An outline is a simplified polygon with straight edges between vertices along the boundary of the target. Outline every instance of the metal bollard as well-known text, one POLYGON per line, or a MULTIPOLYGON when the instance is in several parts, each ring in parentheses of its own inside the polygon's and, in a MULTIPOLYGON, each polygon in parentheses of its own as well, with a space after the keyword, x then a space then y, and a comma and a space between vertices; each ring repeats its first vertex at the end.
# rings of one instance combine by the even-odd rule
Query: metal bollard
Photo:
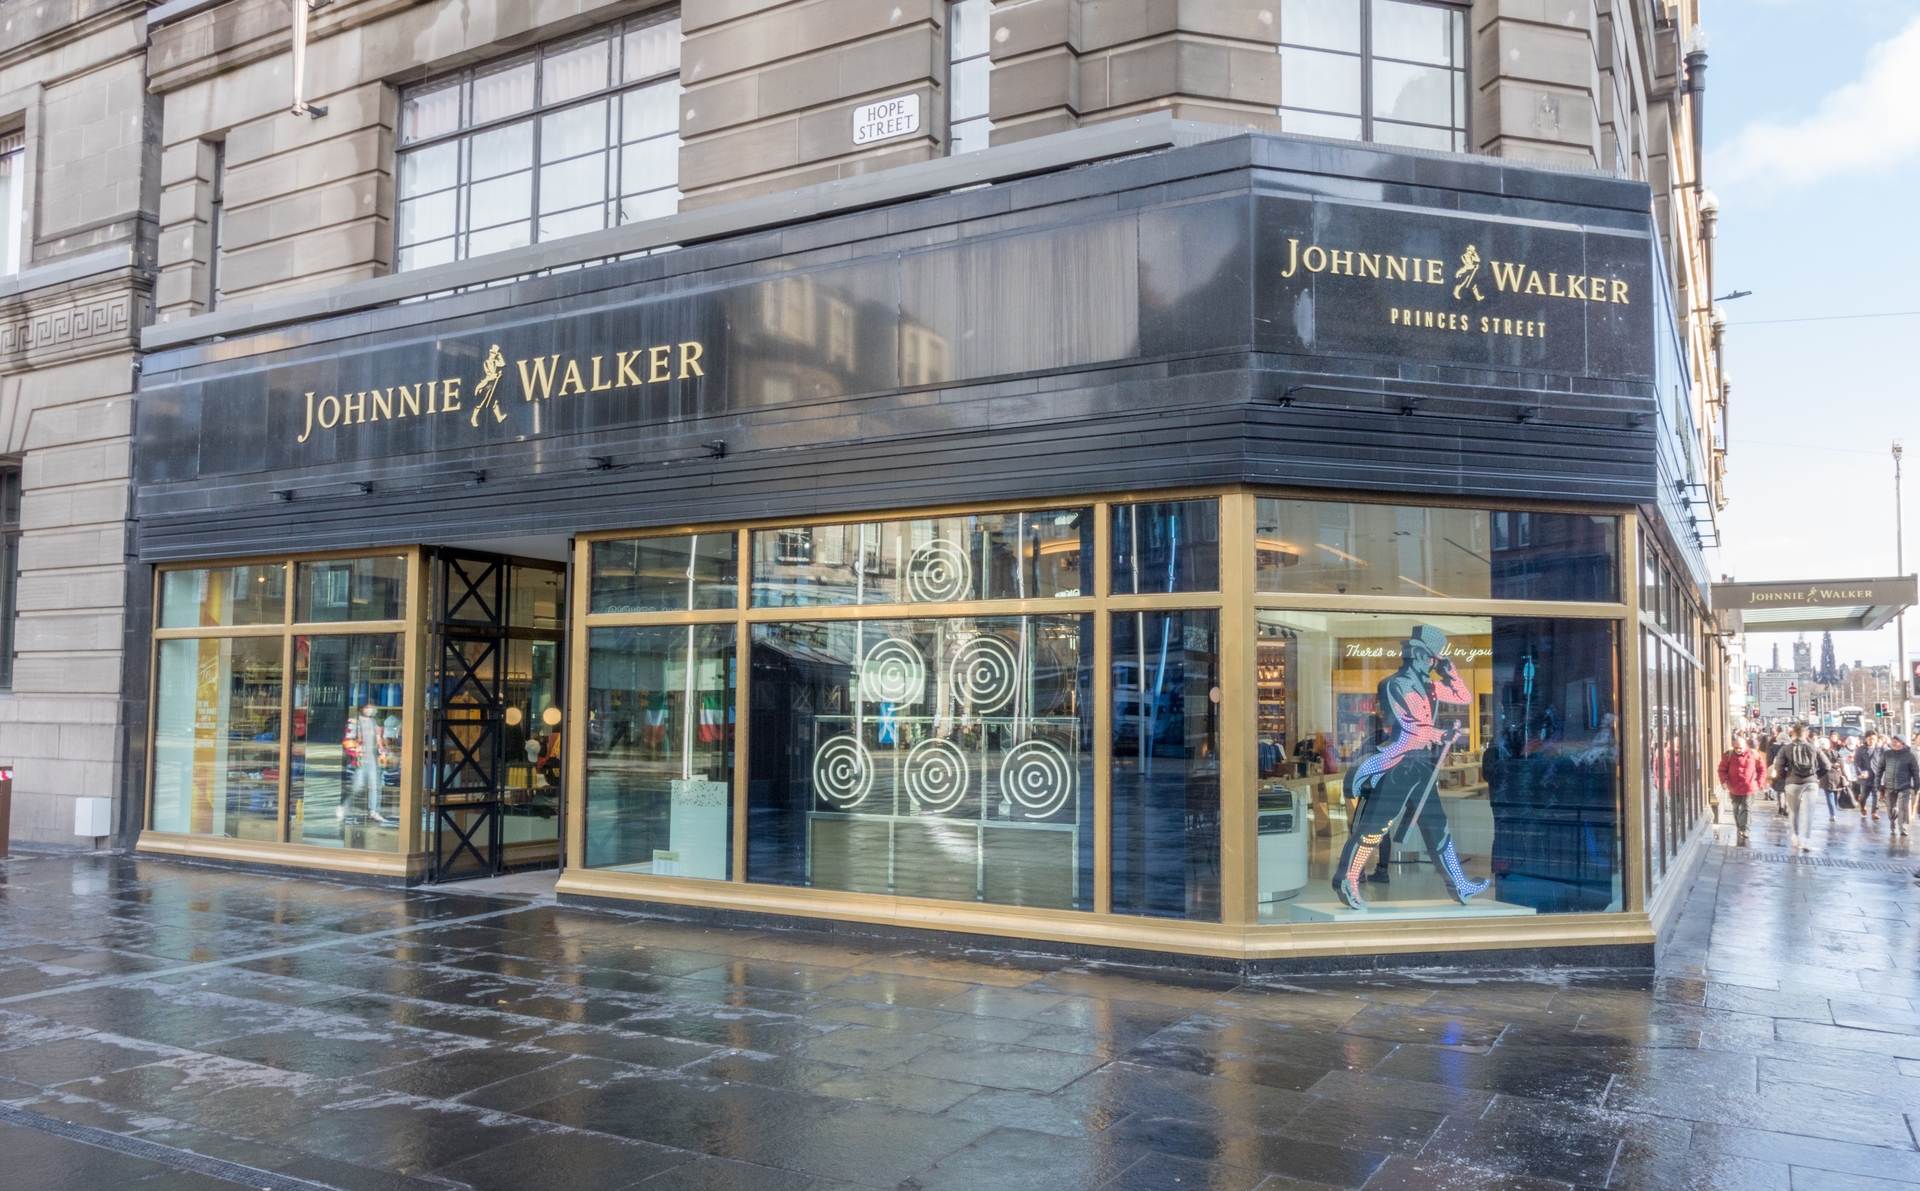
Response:
POLYGON ((8 842, 10 834, 10 822, 12 783, 13 776, 12 767, 0 767, 0 860, 8 857, 8 842))

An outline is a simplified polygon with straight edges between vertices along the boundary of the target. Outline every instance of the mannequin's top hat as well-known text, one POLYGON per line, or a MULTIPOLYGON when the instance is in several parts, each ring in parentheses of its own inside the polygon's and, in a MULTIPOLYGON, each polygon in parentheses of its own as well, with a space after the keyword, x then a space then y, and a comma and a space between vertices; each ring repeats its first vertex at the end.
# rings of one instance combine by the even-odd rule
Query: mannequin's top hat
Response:
POLYGON ((1447 643, 1447 639, 1444 633, 1432 626, 1416 625, 1411 631, 1410 637, 1403 645, 1417 646, 1435 657, 1440 656, 1447 643))

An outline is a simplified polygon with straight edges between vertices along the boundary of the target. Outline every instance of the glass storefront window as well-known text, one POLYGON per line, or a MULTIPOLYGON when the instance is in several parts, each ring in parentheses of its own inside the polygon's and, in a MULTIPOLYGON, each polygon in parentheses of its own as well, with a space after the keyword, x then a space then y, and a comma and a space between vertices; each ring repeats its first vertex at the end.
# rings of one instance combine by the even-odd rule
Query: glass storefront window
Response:
POLYGON ((1007 599, 1045 599, 1090 594, 1090 580, 1083 581, 1083 565, 1092 556, 1092 517, 1089 509, 1052 509, 886 522, 793 527, 753 532, 753 604, 757 607, 796 607, 833 605, 922 603, 1007 599))
POLYGON ((400 830, 404 639, 399 633, 295 636, 289 796, 291 843, 388 851, 398 850, 400 830))
POLYGON ((591 629, 588 636, 588 714, 586 748, 586 866, 657 875, 726 880, 731 869, 735 655, 734 624, 591 629))
POLYGON ((224 627, 284 623, 286 614, 286 563, 273 563, 261 565, 162 571, 159 628, 224 627))
POLYGON ((281 636, 229 638, 177 638, 160 641, 155 689, 153 823, 156 830, 269 842, 278 841, 283 669, 281 636))
POLYGON ((1221 821, 1219 615, 1215 610, 1115 614, 1112 621, 1112 899, 1114 912, 1216 921, 1220 920, 1220 829, 1221 821))
POLYGON ((597 613, 724 609, 737 607, 737 535, 731 532, 594 542, 591 547, 592 580, 589 611, 597 613))
POLYGON ((1219 545, 1219 501, 1213 498, 1204 500, 1114 505, 1112 511, 1112 592, 1122 594, 1218 591, 1220 586, 1219 545))
POLYGON ((399 620, 405 618, 406 558, 402 556, 381 556, 298 563, 296 570, 296 623, 322 623, 399 620))
POLYGON ((1267 592, 1501 599, 1610 601, 1618 600, 1616 516, 1323 502, 1260 498, 1257 503, 1256 546, 1257 591, 1267 592))
POLYGON ((565 571, 557 569, 517 565, 510 568, 509 622, 512 627, 559 631, 564 629, 566 611, 564 605, 565 571))
MULTIPOLYGON (((506 642, 508 665, 503 686, 503 720, 502 842, 508 864, 543 862, 557 858, 561 787, 564 769, 562 693, 559 686, 563 641, 515 638, 506 642)), ((559 572, 529 571, 527 576, 548 576, 558 588, 563 577, 559 572)), ((518 576, 524 569, 516 567, 516 604, 524 587, 518 576)))
POLYGON ((1616 626, 1603 620, 1275 611, 1257 613, 1259 899, 1262 922, 1314 922, 1390 916, 1443 917, 1621 909, 1616 626))
POLYGON ((1092 907, 1092 616, 1068 615, 790 623, 753 626, 748 879, 756 882, 1005 905, 1087 909, 1092 907))

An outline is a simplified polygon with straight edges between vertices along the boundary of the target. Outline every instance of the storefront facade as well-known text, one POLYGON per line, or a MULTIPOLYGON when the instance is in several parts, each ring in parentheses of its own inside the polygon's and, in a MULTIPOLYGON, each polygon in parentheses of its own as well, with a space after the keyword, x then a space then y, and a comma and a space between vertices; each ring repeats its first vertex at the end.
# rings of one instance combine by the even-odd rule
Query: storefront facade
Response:
POLYGON ((153 351, 143 369, 135 503, 156 603, 147 851, 418 880, 560 860, 560 893, 754 921, 800 919, 1234 964, 1325 964, 1438 955, 1644 962, 1698 848, 1717 665, 1672 474, 1695 453, 1669 281, 1644 184, 1479 159, 1217 131, 1129 157, 891 195, 680 229, 673 252, 609 251, 587 267, 153 351))

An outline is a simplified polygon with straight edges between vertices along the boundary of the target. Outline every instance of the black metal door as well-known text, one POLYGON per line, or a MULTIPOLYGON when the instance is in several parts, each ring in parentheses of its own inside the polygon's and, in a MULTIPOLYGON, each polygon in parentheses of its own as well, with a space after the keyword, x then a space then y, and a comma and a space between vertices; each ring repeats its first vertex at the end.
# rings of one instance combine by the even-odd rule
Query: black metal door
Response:
POLYGON ((503 683, 508 635, 509 561, 506 557, 440 548, 433 551, 425 789, 429 834, 428 880, 437 881, 495 876, 502 869, 503 683))

